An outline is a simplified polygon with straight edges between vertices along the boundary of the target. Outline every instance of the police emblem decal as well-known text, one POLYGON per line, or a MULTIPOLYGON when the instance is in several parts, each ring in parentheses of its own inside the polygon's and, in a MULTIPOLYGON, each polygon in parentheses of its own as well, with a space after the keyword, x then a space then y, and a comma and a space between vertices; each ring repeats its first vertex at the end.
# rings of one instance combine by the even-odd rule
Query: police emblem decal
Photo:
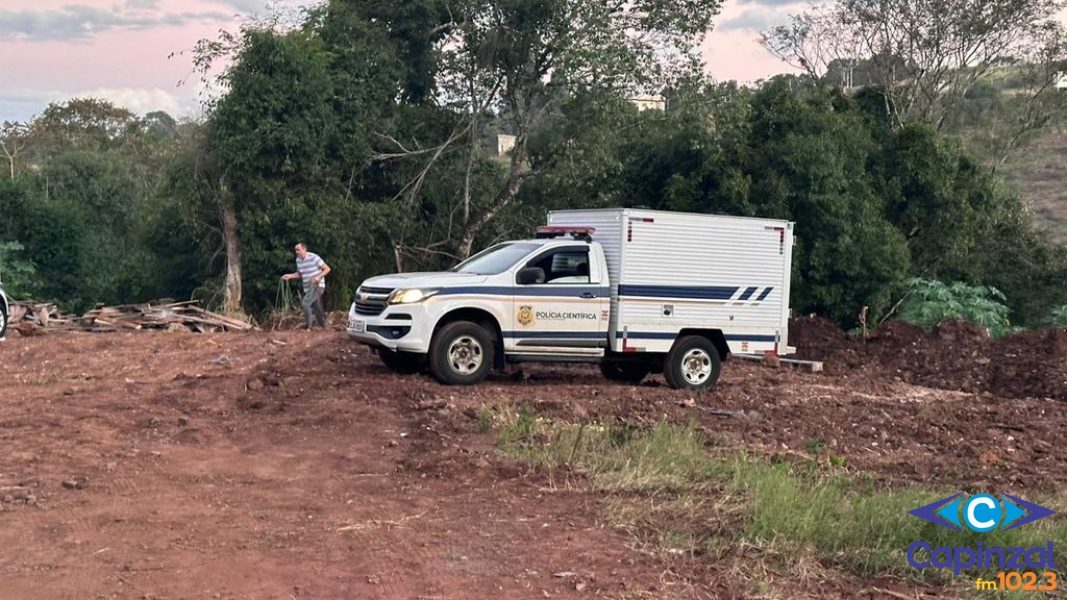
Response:
POLYGON ((534 314, 531 306, 525 305, 519 307, 517 319, 520 324, 524 326, 530 325, 534 320, 534 314))

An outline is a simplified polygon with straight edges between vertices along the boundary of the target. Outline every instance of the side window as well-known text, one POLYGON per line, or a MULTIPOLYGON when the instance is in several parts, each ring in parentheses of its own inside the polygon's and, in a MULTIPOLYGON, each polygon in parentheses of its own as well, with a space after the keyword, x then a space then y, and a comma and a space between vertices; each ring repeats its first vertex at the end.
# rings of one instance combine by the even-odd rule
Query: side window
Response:
POLYGON ((527 266, 542 268, 546 274, 545 283, 564 284, 564 283, 583 284, 590 283, 590 266, 588 250, 564 249, 538 257, 527 266))

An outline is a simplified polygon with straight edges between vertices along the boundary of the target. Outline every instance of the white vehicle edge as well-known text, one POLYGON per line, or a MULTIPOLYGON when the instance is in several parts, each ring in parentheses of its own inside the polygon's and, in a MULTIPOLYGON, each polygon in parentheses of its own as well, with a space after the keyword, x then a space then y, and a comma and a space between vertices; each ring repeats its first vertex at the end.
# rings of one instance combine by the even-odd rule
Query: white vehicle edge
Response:
POLYGON ((9 301, 4 291, 1 282, 0 285, 0 342, 6 339, 10 309, 9 301))

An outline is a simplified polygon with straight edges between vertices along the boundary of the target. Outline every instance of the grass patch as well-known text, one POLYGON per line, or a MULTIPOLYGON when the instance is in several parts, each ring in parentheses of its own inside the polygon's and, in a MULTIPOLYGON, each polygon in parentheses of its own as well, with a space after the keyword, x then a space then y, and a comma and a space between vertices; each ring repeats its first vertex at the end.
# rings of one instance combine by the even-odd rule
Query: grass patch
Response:
POLYGON ((566 424, 540 419, 528 410, 499 409, 488 416, 498 436, 498 446, 505 455, 552 470, 563 467, 581 474, 590 490, 605 494, 605 516, 611 524, 631 530, 648 550, 721 559, 740 546, 766 549, 786 562, 808 556, 863 577, 895 576, 944 583, 954 580, 950 571, 931 570, 922 574, 908 566, 905 554, 909 544, 921 540, 935 546, 1045 546, 1050 538, 1067 546, 1067 520, 1052 518, 1015 530, 983 535, 951 531, 910 516, 907 512, 958 490, 888 489, 867 478, 842 473, 833 463, 769 463, 713 446, 698 428, 661 422, 646 430, 592 423, 566 424))

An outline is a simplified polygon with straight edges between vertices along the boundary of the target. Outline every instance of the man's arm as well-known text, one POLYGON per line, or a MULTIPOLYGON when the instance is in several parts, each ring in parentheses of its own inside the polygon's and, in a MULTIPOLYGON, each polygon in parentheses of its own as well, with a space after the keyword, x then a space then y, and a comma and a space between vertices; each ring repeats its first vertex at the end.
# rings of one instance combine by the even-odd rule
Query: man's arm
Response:
POLYGON ((281 279, 288 281, 297 279, 301 278, 299 272, 295 272, 293 273, 288 273, 281 276, 281 279))
POLYGON ((320 268, 320 273, 313 278, 313 283, 317 285, 320 281, 328 275, 331 271, 330 267, 323 261, 320 268))

